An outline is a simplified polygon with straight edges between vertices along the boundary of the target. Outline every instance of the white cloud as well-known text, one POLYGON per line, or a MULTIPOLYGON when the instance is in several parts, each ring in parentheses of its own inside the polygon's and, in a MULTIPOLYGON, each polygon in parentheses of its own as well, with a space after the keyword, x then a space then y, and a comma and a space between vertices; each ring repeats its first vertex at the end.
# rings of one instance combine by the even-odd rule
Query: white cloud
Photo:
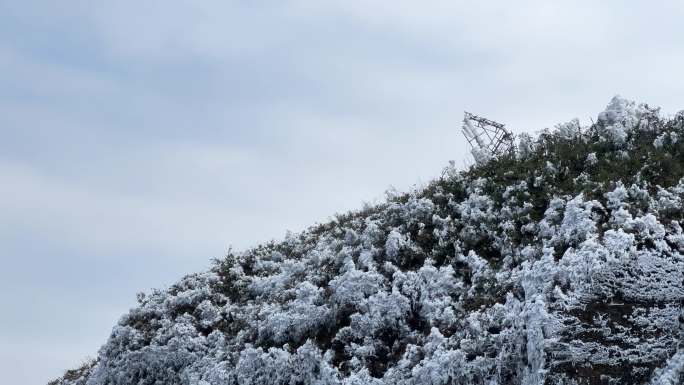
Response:
MULTIPOLYGON (((0 27, 0 178, 0 228, 3 232, 0 256, 7 270, 31 274, 63 291, 65 309, 86 313, 95 296, 107 291, 116 315, 124 311, 134 292, 166 284, 174 277, 207 265, 209 257, 220 255, 230 243, 241 249, 297 229, 377 197, 392 183, 401 189, 438 175, 449 158, 460 162, 466 151, 457 128, 464 109, 502 121, 514 130, 533 131, 577 116, 585 123, 617 93, 677 111, 684 96, 684 81, 678 74, 684 60, 681 20, 684 9, 680 2, 549 2, 381 1, 325 1, 233 2, 214 1, 77 3, 17 2, 0 6, 8 21, 0 27), (95 295, 79 289, 70 281, 82 275, 95 295), (98 270, 111 269, 124 279, 98 270)), ((94 353, 100 337, 94 337, 77 349, 67 345, 56 348, 71 363, 94 353)), ((14 383, 42 383, 59 372, 45 364, 14 383)), ((44 316, 38 302, 13 305, 30 319, 44 316)), ((114 321, 100 318, 92 321, 105 336, 114 321)), ((11 279, 18 292, 35 288, 36 278, 22 283, 11 279)), ((27 363, 40 347, 27 344, 21 359, 27 363)), ((11 325, 0 336, 0 354, 8 355, 5 345, 11 325)), ((77 327, 61 332, 76 339, 77 327)), ((49 338, 55 330, 35 330, 49 338)))

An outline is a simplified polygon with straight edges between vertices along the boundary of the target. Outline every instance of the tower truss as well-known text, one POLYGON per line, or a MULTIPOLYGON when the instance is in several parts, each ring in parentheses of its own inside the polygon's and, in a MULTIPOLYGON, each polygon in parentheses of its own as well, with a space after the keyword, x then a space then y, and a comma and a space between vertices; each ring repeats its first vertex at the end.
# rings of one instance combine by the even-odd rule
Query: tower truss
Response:
POLYGON ((491 155, 495 156, 500 155, 509 151, 513 144, 513 136, 505 127, 505 125, 483 117, 478 116, 468 112, 464 112, 462 131, 467 140, 471 146, 485 151, 491 155))

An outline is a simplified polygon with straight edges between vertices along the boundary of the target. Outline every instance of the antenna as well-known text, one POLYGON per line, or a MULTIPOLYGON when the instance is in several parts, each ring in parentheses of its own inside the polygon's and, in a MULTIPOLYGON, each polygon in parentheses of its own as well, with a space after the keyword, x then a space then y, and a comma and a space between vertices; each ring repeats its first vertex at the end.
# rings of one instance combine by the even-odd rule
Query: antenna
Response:
POLYGON ((482 150, 493 156, 501 155, 509 151, 513 144, 513 135, 506 129, 504 124, 499 123, 473 114, 468 112, 464 112, 462 131, 467 140, 472 147, 482 150))

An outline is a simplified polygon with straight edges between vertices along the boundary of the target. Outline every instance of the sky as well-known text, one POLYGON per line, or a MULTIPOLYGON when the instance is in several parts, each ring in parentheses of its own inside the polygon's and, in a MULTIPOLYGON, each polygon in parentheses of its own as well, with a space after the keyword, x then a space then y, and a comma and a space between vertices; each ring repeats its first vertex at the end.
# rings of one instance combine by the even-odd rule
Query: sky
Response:
POLYGON ((206 269, 230 248, 240 250, 296 232, 339 213, 381 200, 389 187, 406 190, 435 178, 451 159, 460 167, 468 164, 468 149, 459 129, 464 109, 504 123, 514 132, 534 132, 576 118, 588 125, 615 94, 661 107, 665 115, 684 109, 684 23, 684 3, 677 1, 490 1, 225 1, 78 1, 0 0, 0 373, 7 384, 44 384, 96 354, 120 316, 135 305, 136 293, 169 286, 184 275, 206 269))

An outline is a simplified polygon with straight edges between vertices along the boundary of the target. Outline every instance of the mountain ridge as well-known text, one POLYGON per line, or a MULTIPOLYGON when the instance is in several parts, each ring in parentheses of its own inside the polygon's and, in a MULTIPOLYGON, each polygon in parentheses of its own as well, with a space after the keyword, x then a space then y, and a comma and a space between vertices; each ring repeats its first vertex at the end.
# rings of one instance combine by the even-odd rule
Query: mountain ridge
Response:
POLYGON ((386 202, 342 215, 297 234, 218 259, 209 271, 187 276, 169 288, 139 295, 139 305, 121 318, 95 360, 50 383, 55 385, 144 384, 524 384, 684 384, 684 339, 682 309, 684 298, 684 205, 684 113, 663 119, 658 109, 615 97, 592 125, 584 128, 576 119, 540 133, 535 139, 523 133, 510 153, 482 161, 462 172, 449 167, 445 175, 420 189, 390 197, 386 202))

